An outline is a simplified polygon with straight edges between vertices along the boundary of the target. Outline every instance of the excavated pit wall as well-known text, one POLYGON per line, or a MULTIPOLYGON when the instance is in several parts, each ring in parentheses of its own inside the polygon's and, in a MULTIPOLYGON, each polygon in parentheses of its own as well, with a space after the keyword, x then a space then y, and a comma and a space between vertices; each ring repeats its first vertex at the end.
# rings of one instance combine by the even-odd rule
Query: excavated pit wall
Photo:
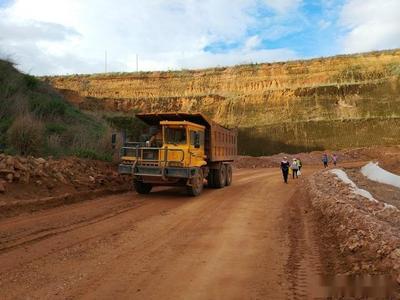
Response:
POLYGON ((239 126, 239 153, 250 155, 266 155, 282 152, 302 152, 315 150, 399 144, 400 128, 400 50, 380 52, 282 63, 247 65, 234 67, 189 71, 133 73, 120 73, 47 77, 43 78, 63 93, 72 102, 84 109, 131 113, 135 111, 146 112, 202 112, 222 124, 233 127, 239 126))

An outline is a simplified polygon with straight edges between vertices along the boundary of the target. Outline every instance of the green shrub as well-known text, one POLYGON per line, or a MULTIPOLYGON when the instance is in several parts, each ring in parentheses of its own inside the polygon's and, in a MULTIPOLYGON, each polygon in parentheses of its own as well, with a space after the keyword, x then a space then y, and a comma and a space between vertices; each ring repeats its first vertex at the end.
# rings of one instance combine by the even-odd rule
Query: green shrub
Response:
POLYGON ((29 90, 34 90, 38 87, 40 82, 39 81, 37 78, 31 75, 27 74, 25 74, 23 78, 25 84, 29 90))
POLYGON ((68 106, 63 100, 57 97, 35 96, 30 99, 30 111, 34 113, 37 117, 46 118, 57 116, 64 116, 68 106))
POLYGON ((46 124, 46 132, 48 135, 52 135, 55 134, 60 135, 66 131, 67 129, 67 128, 64 124, 56 123, 50 123, 46 124))
POLYGON ((94 150, 90 149, 76 149, 73 153, 73 155, 78 156, 76 157, 91 159, 95 160, 112 161, 112 154, 110 153, 99 153, 94 150))
POLYGON ((128 139, 133 141, 137 141, 141 138, 140 137, 145 130, 148 126, 142 121, 134 116, 123 116, 119 115, 121 116, 105 116, 105 118, 113 128, 115 128, 120 131, 125 132, 126 135, 128 139))
POLYGON ((44 126, 40 121, 36 120, 30 115, 24 115, 16 118, 7 132, 7 140, 9 145, 15 149, 18 153, 22 155, 35 154, 39 153, 44 143, 44 126))
POLYGON ((6 133, 10 126, 11 126, 13 119, 9 117, 3 117, 5 118, 0 118, 0 149, 4 149, 5 148, 7 139, 6 138, 6 133))
POLYGON ((11 125, 13 120, 11 117, 5 117, 0 119, 0 133, 5 133, 11 125))

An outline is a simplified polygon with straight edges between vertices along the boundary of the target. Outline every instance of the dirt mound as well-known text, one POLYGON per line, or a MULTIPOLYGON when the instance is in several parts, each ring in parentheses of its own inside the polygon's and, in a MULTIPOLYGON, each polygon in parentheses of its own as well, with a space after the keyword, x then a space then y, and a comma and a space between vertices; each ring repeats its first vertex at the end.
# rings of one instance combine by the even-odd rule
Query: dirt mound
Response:
POLYGON ((115 165, 110 163, 98 161, 82 159, 71 157, 61 159, 28 157, 12 156, 0 154, 0 205, 15 200, 29 200, 57 196, 66 193, 82 192, 88 190, 93 190, 101 188, 116 187, 127 184, 129 178, 121 176, 117 173, 115 165))
POLYGON ((347 257, 352 266, 352 273, 357 274, 392 274, 400 283, 400 236, 399 232, 400 222, 400 212, 398 208, 388 205, 379 199, 375 200, 370 200, 363 196, 353 192, 349 185, 345 184, 334 175, 328 171, 323 171, 315 174, 308 179, 307 187, 314 209, 320 213, 326 221, 328 229, 335 233, 338 238, 340 252, 347 257))
POLYGON ((380 165, 381 165, 390 171, 400 173, 400 146, 382 147, 371 147, 350 149, 338 151, 329 150, 323 151, 315 151, 307 153, 290 154, 282 153, 270 156, 250 157, 252 156, 238 156, 237 160, 233 163, 236 168, 258 168, 279 167, 280 162, 285 155, 290 159, 293 158, 297 158, 301 160, 304 166, 309 165, 315 165, 322 164, 321 160, 324 153, 326 153, 330 156, 335 153, 338 157, 338 161, 339 165, 344 162, 350 162, 374 160, 379 161, 380 165))

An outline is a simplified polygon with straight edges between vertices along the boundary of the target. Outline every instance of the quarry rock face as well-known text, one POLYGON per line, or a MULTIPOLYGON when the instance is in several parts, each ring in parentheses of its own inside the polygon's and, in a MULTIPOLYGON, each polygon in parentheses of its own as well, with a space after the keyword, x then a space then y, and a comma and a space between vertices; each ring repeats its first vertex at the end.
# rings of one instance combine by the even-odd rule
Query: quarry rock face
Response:
POLYGON ((301 152, 315 150, 382 145, 399 144, 400 137, 400 50, 395 50, 354 55, 281 63, 245 65, 234 67, 190 71, 186 70, 173 72, 119 73, 47 77, 43 78, 59 90, 72 102, 83 109, 128 112, 201 112, 218 122, 230 127, 239 127, 239 150, 241 154, 264 155, 282 152, 301 152))

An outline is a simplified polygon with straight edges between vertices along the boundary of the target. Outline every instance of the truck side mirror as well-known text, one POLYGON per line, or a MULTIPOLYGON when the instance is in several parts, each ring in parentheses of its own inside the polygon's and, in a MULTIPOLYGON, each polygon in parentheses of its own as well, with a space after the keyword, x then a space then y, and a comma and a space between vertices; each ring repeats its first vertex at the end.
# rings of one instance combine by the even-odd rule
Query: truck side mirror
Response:
POLYGON ((194 144, 195 148, 200 148, 200 136, 198 132, 195 132, 195 140, 194 144))

